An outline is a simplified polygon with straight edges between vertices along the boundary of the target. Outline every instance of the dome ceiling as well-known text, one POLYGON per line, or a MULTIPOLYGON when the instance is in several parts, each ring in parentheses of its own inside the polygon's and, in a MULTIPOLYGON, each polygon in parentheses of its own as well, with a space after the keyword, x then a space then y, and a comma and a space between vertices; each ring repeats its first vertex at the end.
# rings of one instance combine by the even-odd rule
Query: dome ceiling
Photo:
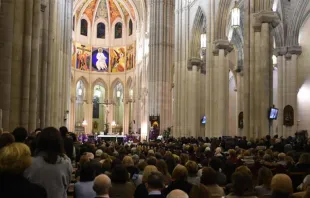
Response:
POLYGON ((136 19, 135 10, 133 3, 129 0, 74 0, 74 15, 76 19, 80 20, 83 15, 86 16, 89 20, 92 25, 98 18, 100 18, 104 19, 107 23, 112 24, 117 18, 121 18, 123 22, 127 23, 130 17, 133 21, 136 19))

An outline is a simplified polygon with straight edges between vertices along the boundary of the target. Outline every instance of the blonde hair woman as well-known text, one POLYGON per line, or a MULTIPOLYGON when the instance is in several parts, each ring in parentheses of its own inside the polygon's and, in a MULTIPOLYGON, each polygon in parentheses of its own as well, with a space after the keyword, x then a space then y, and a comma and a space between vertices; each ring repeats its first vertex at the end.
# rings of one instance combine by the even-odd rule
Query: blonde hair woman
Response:
POLYGON ((48 197, 44 188, 38 185, 32 183, 27 180, 23 176, 24 171, 31 165, 32 161, 30 149, 29 150, 28 146, 22 143, 13 143, 4 147, 0 151, 0 183, 1 183, 0 187, 1 197, 9 197, 13 198, 18 197, 24 197, 43 198, 48 197))
POLYGON ((145 185, 147 181, 149 176, 150 176, 152 172, 158 172, 158 170, 155 166, 151 165, 149 165, 145 167, 143 173, 142 180, 142 184, 138 185, 135 191, 134 198, 144 198, 148 196, 148 191, 146 185, 145 185))

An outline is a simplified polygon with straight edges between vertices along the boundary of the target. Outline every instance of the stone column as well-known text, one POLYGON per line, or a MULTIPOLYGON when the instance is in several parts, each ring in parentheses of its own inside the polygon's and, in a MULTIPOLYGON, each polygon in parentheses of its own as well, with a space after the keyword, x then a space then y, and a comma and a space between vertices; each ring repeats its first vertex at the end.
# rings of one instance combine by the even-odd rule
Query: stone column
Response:
POLYGON ((210 114, 209 119, 207 116, 207 123, 205 123, 210 125, 210 132, 208 135, 208 137, 216 137, 220 134, 218 134, 217 123, 217 118, 218 114, 217 110, 218 104, 218 95, 213 93, 219 93, 217 92, 218 88, 218 80, 217 82, 218 69, 219 51, 220 50, 216 49, 214 50, 213 51, 212 64, 210 67, 210 74, 211 72, 210 79, 210 84, 211 82, 210 89, 210 96, 211 100, 210 103, 211 103, 210 108, 210 114))
POLYGON ((30 86, 30 72, 31 64, 32 36, 32 31, 33 11, 33 7, 34 3, 33 0, 29 0, 25 5, 25 10, 27 10, 27 12, 25 12, 25 25, 24 34, 23 55, 23 66, 22 71, 23 73, 22 78, 22 82, 21 109, 21 126, 27 128, 25 129, 29 129, 28 125, 29 113, 29 108, 30 86))
POLYGON ((279 136, 283 136, 283 108, 284 108, 283 104, 283 99, 284 95, 283 91, 284 87, 284 71, 285 61, 285 57, 284 57, 287 52, 287 47, 281 47, 283 48, 279 48, 275 49, 275 53, 274 53, 277 57, 277 62, 278 80, 277 99, 277 104, 276 108, 280 109, 279 110, 278 113, 277 126, 278 130, 278 134, 279 136))
POLYGON ((150 103, 149 104, 149 115, 160 115, 160 128, 161 132, 171 125, 171 106, 172 108, 171 91, 172 84, 171 77, 171 70, 173 62, 173 56, 170 55, 173 54, 174 16, 174 1, 172 0, 161 1, 155 0, 150 0, 150 14, 153 18, 150 22, 150 34, 148 76, 148 86, 150 103))
POLYGON ((40 35, 41 23, 40 25, 41 9, 41 0, 34 0, 33 5, 33 25, 32 23, 33 30, 32 34, 31 57, 30 79, 30 89, 29 110, 29 132, 31 132, 35 130, 37 126, 36 127, 37 119, 37 111, 38 79, 38 72, 39 62, 40 48, 39 43, 40 35))
POLYGON ((269 125, 268 112, 269 108, 273 105, 272 100, 271 90, 272 78, 270 71, 270 69, 272 66, 270 50, 272 46, 270 44, 270 39, 273 39, 270 35, 271 30, 278 25, 279 21, 279 17, 275 12, 263 10, 253 15, 255 19, 255 26, 261 26, 260 41, 257 40, 257 33, 255 39, 255 50, 259 51, 258 50, 258 46, 260 46, 260 57, 256 57, 255 66, 255 71, 259 70, 260 77, 258 77, 259 81, 255 83, 255 91, 260 95, 259 101, 255 100, 255 102, 260 102, 254 106, 259 105, 259 112, 255 112, 256 119, 258 119, 260 124, 260 129, 255 136, 261 137, 269 134, 270 127, 269 125))
POLYGON ((199 76, 199 69, 201 65, 201 60, 198 58, 191 58, 189 61, 188 68, 190 71, 190 75, 191 77, 189 82, 188 80, 189 86, 188 93, 189 98, 188 103, 188 110, 189 110, 187 114, 188 116, 188 124, 189 122, 188 128, 190 133, 189 135, 194 137, 198 137, 197 136, 199 129, 199 120, 198 113, 199 115, 198 108, 198 95, 199 95, 198 91, 199 85, 198 86, 199 76))
POLYGON ((294 125, 290 127, 284 127, 284 133, 286 137, 289 136, 293 136, 295 133, 297 129, 297 121, 298 117, 297 106, 297 92, 298 94, 297 69, 298 63, 297 58, 302 52, 301 46, 289 46, 287 52, 287 58, 289 59, 289 63, 286 68, 286 77, 285 82, 287 82, 286 84, 285 95, 285 99, 284 108, 286 105, 290 105, 293 107, 294 113, 294 125))
POLYGON ((23 89, 22 82, 22 78, 23 56, 23 45, 25 22, 24 18, 25 6, 25 2, 24 1, 16 3, 14 8, 15 12, 14 21, 13 47, 14 56, 12 56, 12 61, 11 72, 14 72, 14 75, 11 75, 11 85, 10 108, 10 117, 15 119, 10 119, 9 124, 9 131, 13 131, 16 126, 20 126, 21 101, 22 87, 23 89))
POLYGON ((1 3, 0 18, 0 55, 1 53, 0 60, 1 61, 0 68, 0 91, 1 95, 0 100, 0 109, 2 109, 2 126, 4 130, 9 130, 10 109, 11 83, 11 76, 12 54, 13 45, 14 21, 14 1, 6 1, 1 3))
POLYGON ((218 110, 217 119, 217 136, 220 136, 228 134, 229 116, 229 81, 228 83, 229 75, 228 61, 226 57, 226 56, 233 48, 229 41, 225 40, 218 40, 214 42, 217 49, 219 49, 218 65, 214 65, 218 67, 217 80, 218 82, 217 91, 213 92, 213 93, 218 95, 218 100, 217 98, 218 103, 217 112, 218 110))

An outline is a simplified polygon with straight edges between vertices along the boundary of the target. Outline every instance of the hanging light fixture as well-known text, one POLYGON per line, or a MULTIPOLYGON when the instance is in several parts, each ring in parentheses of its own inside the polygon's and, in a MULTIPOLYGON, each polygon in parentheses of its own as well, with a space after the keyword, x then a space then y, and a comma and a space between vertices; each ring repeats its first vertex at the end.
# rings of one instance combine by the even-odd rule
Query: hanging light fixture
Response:
POLYGON ((207 37, 206 33, 202 33, 204 34, 201 34, 201 48, 204 49, 206 48, 207 37))
POLYGON ((240 10, 238 6, 237 1, 235 1, 235 4, 231 12, 231 27, 236 28, 238 28, 240 25, 240 10))

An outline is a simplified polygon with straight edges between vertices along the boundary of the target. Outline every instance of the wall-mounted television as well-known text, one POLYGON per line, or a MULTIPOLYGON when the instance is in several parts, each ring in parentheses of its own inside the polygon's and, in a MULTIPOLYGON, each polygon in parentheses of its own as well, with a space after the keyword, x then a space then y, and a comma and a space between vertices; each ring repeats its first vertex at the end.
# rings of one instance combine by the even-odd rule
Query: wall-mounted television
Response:
POLYGON ((271 109, 270 107, 269 114, 268 118, 271 120, 276 120, 278 116, 278 109, 273 107, 271 109))
POLYGON ((206 116, 203 116, 201 120, 201 124, 206 124, 206 116))

